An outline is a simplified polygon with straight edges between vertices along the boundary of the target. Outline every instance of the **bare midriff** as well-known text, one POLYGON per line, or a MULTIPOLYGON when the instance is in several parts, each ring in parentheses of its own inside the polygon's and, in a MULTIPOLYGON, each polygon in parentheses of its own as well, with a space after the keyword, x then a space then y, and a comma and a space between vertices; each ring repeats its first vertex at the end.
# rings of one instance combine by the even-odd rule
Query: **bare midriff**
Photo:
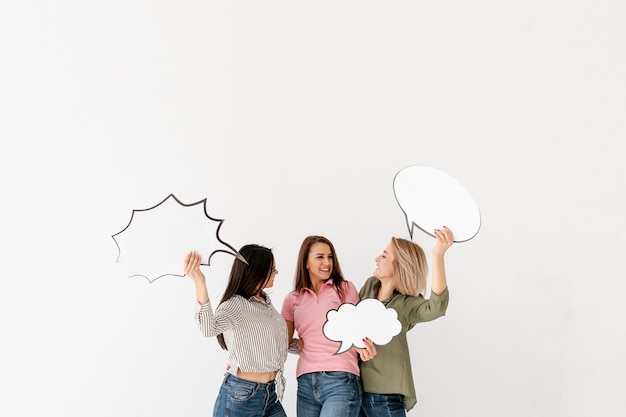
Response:
POLYGON ((267 383, 275 380, 277 372, 276 371, 268 372, 244 372, 239 369, 237 371, 237 377, 244 380, 260 383, 267 383))

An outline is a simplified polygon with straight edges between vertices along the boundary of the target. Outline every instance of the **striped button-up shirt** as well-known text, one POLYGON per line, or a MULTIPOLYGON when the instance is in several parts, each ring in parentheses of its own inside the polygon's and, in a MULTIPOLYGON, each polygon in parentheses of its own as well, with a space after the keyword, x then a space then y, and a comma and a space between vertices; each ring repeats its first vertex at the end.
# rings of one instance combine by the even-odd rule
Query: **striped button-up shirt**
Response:
POLYGON ((266 302, 255 297, 245 298, 239 295, 235 295, 219 305, 214 314, 209 300, 199 306, 196 318, 203 336, 210 337, 223 334, 229 353, 228 362, 230 366, 229 372, 236 377, 238 368, 245 372, 270 372, 277 371, 277 395, 280 400, 284 391, 284 383, 283 368, 287 357, 288 341, 286 322, 273 306, 269 297, 265 294, 266 302))

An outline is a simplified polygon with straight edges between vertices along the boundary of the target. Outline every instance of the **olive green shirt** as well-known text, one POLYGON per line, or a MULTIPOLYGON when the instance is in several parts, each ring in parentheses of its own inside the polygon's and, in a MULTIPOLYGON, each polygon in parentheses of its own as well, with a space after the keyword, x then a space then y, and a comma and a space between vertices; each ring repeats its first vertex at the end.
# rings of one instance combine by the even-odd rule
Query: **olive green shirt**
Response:
MULTIPOLYGON (((387 308, 392 308, 397 312, 402 328, 399 334, 393 337, 390 343, 376 346, 377 354, 373 359, 360 363, 363 391, 378 394, 404 394, 406 410, 410 410, 417 402, 406 334, 418 323, 430 321, 445 315, 449 297, 447 288, 441 295, 431 294, 431 298, 427 300, 422 295, 416 296, 406 296, 396 291, 387 299, 382 301, 387 308)), ((368 298, 376 298, 381 284, 377 277, 370 277, 363 286, 360 292, 361 301, 368 298)))

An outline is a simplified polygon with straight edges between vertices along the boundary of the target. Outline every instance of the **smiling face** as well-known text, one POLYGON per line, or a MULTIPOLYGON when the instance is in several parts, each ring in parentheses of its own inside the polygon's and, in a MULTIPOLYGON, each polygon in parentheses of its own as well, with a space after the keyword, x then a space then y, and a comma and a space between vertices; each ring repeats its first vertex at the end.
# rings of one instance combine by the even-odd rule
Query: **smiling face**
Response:
POLYGON ((307 257, 306 266, 312 284, 324 282, 330 278, 333 268, 333 255, 330 246, 325 243, 318 242, 312 245, 307 257))
POLYGON ((373 275, 380 280, 393 279, 395 270, 394 269, 394 258, 393 247, 390 242, 381 254, 375 258, 376 268, 373 275))

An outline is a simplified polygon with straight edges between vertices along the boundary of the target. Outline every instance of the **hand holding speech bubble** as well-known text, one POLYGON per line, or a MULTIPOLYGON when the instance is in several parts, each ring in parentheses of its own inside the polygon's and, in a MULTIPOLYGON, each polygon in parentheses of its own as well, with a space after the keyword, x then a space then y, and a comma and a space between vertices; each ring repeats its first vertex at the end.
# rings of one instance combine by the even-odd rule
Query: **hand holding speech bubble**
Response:
POLYGON ((383 303, 375 299, 364 299, 356 305, 347 303, 343 304, 336 310, 330 310, 327 314, 327 320, 323 327, 324 336, 332 341, 341 342, 341 345, 336 354, 342 353, 354 346, 358 348, 365 348, 363 340, 366 336, 374 343, 378 345, 384 345, 390 342, 401 330, 401 324, 397 319, 397 312, 393 309, 385 307, 383 303))
POLYGON ((397 201, 404 213, 411 238, 413 238, 413 231, 415 226, 434 237, 434 230, 447 226, 453 233, 455 242, 462 242, 472 239, 479 231, 481 222, 479 209, 469 192, 455 179, 449 175, 437 169, 425 166, 410 166, 399 171, 394 178, 394 193, 397 201))
POLYGON ((118 247, 119 252, 117 262, 125 264, 128 268, 129 277, 143 276, 150 282, 167 275, 183 276, 183 262, 189 251, 196 251, 201 255, 202 265, 209 265, 211 257, 218 252, 228 253, 244 261, 238 251, 220 239, 219 230, 224 220, 211 218, 206 211, 206 198, 191 204, 183 203, 171 194, 158 204, 148 209, 133 210, 129 223, 123 230, 112 236, 118 247))

